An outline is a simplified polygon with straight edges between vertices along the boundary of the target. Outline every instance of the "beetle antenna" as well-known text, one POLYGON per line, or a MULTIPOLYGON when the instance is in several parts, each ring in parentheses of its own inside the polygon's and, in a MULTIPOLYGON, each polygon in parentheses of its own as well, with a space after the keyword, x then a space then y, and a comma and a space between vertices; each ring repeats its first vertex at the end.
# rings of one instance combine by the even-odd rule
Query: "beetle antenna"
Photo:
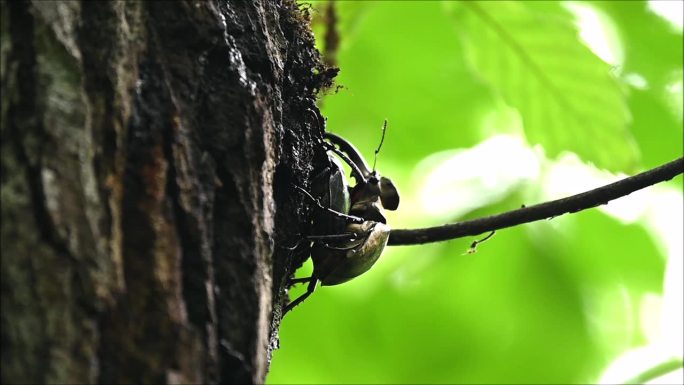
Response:
POLYGON ((387 126, 387 119, 385 119, 384 122, 382 129, 382 133, 381 140, 374 154, 374 161, 372 170, 375 172, 375 168, 377 159, 377 156, 384 142, 385 135, 387 126))

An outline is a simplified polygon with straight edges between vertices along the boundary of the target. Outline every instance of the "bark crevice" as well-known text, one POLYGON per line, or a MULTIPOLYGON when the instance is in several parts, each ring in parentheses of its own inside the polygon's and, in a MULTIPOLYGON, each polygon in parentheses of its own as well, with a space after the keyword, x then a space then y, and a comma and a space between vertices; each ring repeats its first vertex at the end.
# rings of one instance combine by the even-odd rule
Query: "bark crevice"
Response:
POLYGON ((317 92, 331 85, 337 70, 324 66, 315 48, 308 14, 291 1, 129 2, 52 2, 34 1, 2 3, 3 22, 2 183, 2 300, 2 382, 100 382, 104 383, 175 382, 238 383, 264 381, 272 351, 277 347, 281 308, 287 296, 285 282, 305 257, 300 249, 297 256, 281 246, 296 240, 307 220, 303 199, 292 191, 294 184, 304 186, 321 150, 316 144, 320 134, 308 110, 316 111, 317 92))

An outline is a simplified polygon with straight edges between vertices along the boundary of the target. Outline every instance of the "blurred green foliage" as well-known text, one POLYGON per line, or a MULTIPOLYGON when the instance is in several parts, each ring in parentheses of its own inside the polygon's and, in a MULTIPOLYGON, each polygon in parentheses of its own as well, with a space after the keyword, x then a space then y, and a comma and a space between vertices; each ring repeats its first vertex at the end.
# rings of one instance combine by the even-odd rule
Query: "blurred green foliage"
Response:
MULTIPOLYGON (((615 63, 607 64, 579 34, 577 10, 558 2, 349 2, 335 2, 340 46, 336 56, 341 71, 336 83, 344 87, 320 99, 328 130, 350 139, 370 159, 379 139, 383 118, 390 120, 386 140, 378 160, 378 170, 391 177, 403 195, 399 211, 387 215, 393 228, 414 228, 487 215, 557 197, 558 180, 567 182, 568 195, 592 188, 559 172, 572 165, 588 174, 614 178, 621 172, 634 173, 682 156, 682 31, 651 11, 645 1, 581 2, 615 32, 615 63), (518 163, 506 150, 484 154, 484 161, 459 164, 452 172, 433 175, 449 191, 453 179, 466 184, 469 180, 499 191, 483 204, 460 198, 456 189, 452 201, 439 201, 445 207, 462 206, 458 215, 424 210, 433 192, 424 189, 435 161, 457 154, 474 154, 484 140, 503 134, 523 139, 538 163, 512 182, 480 171, 518 163)), ((428 245, 388 248, 372 271, 344 285, 320 288, 283 320, 280 333, 281 347, 274 354, 268 383, 594 383, 625 350, 653 343, 653 326, 647 320, 660 315, 660 309, 645 308, 646 298, 662 298, 664 290, 681 290, 681 278, 668 286, 666 274, 681 251, 681 176, 644 194, 624 199, 627 205, 611 207, 617 211, 593 210, 503 230, 479 246, 476 254, 464 255, 473 238, 428 245)), ((319 45, 330 27, 325 21, 327 3, 321 2, 310 10, 319 45)), ((656 321, 657 333, 666 339, 671 331, 656 321)), ((304 277, 311 272, 310 262, 296 274, 304 277)), ((292 289, 292 298, 303 291, 292 289)))

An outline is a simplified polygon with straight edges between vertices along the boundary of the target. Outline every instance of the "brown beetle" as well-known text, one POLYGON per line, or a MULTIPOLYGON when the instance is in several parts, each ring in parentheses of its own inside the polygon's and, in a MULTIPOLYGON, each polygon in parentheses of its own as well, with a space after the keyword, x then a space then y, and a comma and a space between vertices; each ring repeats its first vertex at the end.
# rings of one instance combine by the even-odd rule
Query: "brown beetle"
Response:
MULTIPOLYGON (((293 279, 290 284, 309 282, 307 291, 286 306, 284 314, 312 295, 318 281, 323 285, 337 285, 348 281, 368 271, 381 255, 388 241, 390 229, 383 214, 383 209, 396 210, 399 203, 399 193, 390 179, 379 175, 375 170, 371 170, 359 151, 349 142, 340 136, 325 132, 324 137, 330 142, 325 144, 331 159, 322 176, 318 175, 313 182, 313 191, 324 192, 317 199, 301 188, 297 188, 317 204, 320 210, 313 220, 314 226, 332 233, 306 236, 312 242, 311 255, 314 265, 312 277, 293 279), (340 181, 341 169, 330 153, 335 153, 351 167, 356 184, 350 188, 346 187, 346 181, 340 181), (348 212, 339 212, 339 209, 349 207, 348 212), (349 205, 345 200, 349 196, 349 205), (325 202, 327 206, 322 205, 321 201, 325 202)), ((376 153, 378 153, 383 142, 386 125, 385 121, 382 139, 376 153)))

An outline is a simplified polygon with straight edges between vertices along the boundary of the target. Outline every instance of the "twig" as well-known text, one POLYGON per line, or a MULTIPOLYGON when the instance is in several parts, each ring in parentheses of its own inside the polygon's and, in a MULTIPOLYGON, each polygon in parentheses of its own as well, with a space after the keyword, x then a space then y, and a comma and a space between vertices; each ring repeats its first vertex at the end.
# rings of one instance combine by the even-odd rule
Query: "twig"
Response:
POLYGON ((568 213, 573 213, 605 204, 612 200, 625 196, 633 192, 663 181, 667 181, 684 172, 684 158, 680 158, 671 162, 628 178, 592 190, 568 197, 531 206, 495 215, 452 224, 420 229, 399 229, 391 230, 388 245, 411 245, 444 241, 467 236, 473 236, 492 231, 540 220, 559 216, 568 213))
POLYGON ((477 252, 477 245, 486 241, 492 237, 495 233, 495 230, 493 230, 485 237, 479 240, 476 240, 471 243, 470 248, 463 254, 473 254, 477 252))

